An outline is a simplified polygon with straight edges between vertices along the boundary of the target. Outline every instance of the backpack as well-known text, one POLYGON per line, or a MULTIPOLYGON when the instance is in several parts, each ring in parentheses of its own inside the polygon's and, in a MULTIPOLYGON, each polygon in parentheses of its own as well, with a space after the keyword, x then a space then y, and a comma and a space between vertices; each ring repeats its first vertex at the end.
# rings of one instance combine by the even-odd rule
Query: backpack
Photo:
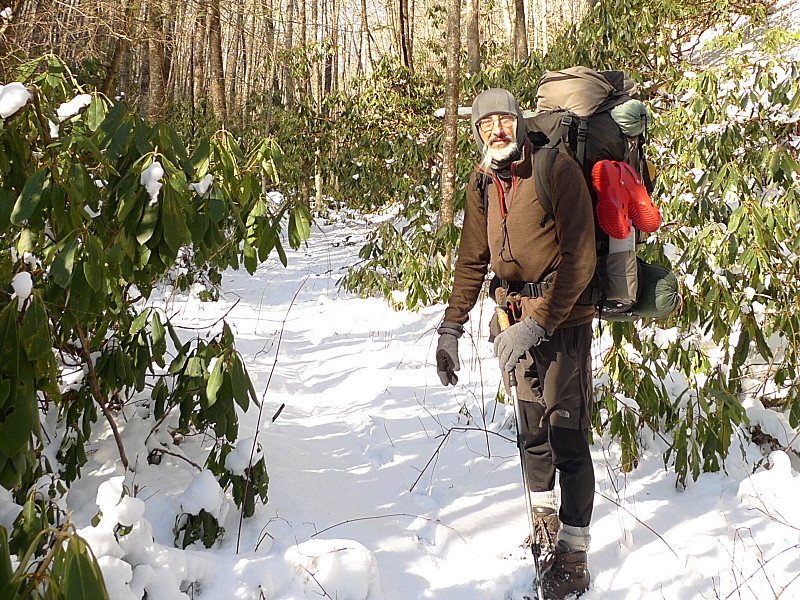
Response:
MULTIPOLYGON (((649 194, 653 190, 652 173, 644 152, 650 115, 645 105, 636 98, 636 84, 622 71, 599 72, 580 66, 567 69, 546 73, 539 81, 536 110, 531 114, 525 114, 525 123, 536 154, 534 178, 539 200, 546 213, 542 226, 553 218, 550 196, 550 174, 557 155, 562 151, 575 159, 581 167, 593 200, 593 205, 597 205, 597 193, 593 183, 592 170, 600 160, 624 162, 631 166, 649 194)), ((639 317, 658 318, 668 316, 680 306, 677 278, 667 268, 647 263, 636 256, 636 247, 644 243, 644 234, 634 228, 630 238, 622 243, 609 237, 598 224, 595 210, 597 261, 595 276, 577 303, 595 305, 599 316, 608 320, 633 320, 639 317)), ((536 295, 543 295, 548 287, 546 280, 533 287, 536 295)), ((488 199, 484 182, 483 187, 484 203, 488 199)))

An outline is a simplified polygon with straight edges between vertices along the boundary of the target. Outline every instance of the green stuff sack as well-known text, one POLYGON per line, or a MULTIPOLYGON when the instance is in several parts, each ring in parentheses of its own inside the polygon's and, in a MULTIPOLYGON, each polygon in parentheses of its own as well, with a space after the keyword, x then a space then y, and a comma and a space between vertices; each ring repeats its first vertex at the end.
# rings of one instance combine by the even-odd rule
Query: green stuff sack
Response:
POLYGON ((681 303, 678 280, 672 271, 661 266, 651 264, 639 259, 640 271, 640 295, 631 312, 637 316, 656 319, 667 317, 676 311, 681 303))
POLYGON ((678 280, 672 271, 664 267, 648 263, 637 257, 638 267, 638 298, 634 305, 626 312, 601 314, 602 318, 609 321, 634 321, 640 318, 655 319, 665 318, 678 310, 681 304, 681 299, 678 280))

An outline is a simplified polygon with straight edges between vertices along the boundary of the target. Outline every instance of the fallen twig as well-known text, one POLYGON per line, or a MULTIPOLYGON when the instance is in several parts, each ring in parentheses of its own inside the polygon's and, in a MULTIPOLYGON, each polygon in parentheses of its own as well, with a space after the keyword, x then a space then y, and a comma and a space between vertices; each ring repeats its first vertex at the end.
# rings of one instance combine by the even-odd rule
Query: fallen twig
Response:
POLYGON ((670 551, 678 558, 680 558, 673 548, 669 545, 663 537, 650 526, 639 518, 629 510, 618 502, 599 491, 595 491, 596 494, 608 501, 613 503, 619 508, 623 510, 636 520, 640 524, 646 528, 665 544, 670 551))
POLYGON ((457 535, 464 541, 465 541, 462 535, 456 530, 454 528, 443 523, 437 519, 433 519, 419 515, 404 513, 393 513, 389 514, 349 519, 325 528, 309 536, 313 538, 339 526, 364 521, 388 518, 407 517, 420 519, 440 525, 450 530, 457 535))
POLYGON ((508 442, 513 442, 515 441, 499 433, 488 430, 488 429, 476 427, 453 427, 448 429, 439 445, 421 471, 419 475, 410 488, 409 492, 413 491, 419 481, 432 462, 436 459, 441 449, 453 431, 477 431, 486 433, 488 440, 488 433, 499 437, 508 442))
POLYGON ((185 456, 171 451, 164 448, 157 447, 152 449, 151 452, 156 452, 169 455, 183 460, 189 464, 193 466, 201 472, 204 468, 185 456))

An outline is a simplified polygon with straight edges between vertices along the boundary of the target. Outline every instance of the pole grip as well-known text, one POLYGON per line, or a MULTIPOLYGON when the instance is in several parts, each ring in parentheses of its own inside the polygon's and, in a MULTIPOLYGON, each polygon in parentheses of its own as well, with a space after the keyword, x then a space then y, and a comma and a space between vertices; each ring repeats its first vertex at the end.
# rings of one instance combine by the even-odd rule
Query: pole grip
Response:
POLYGON ((502 331, 510 327, 510 321, 509 316, 506 309, 501 306, 497 306, 494 310, 498 320, 498 324, 501 332, 502 331))

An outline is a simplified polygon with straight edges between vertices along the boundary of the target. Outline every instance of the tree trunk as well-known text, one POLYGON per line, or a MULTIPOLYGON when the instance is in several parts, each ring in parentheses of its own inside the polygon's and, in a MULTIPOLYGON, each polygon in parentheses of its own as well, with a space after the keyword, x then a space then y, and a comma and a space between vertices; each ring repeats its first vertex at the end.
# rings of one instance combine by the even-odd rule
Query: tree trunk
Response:
POLYGON ((121 38, 116 40, 114 47, 114 52, 110 63, 107 69, 105 78, 101 88, 101 91, 105 96, 110 97, 116 80, 119 75, 122 58, 125 49, 124 47, 125 41, 121 38))
POLYGON ((321 151, 318 137, 315 141, 316 148, 315 152, 314 169, 315 195, 313 206, 313 209, 316 214, 320 214, 324 208, 323 181, 321 166, 321 151))
MULTIPOLYGON (((288 11, 286 29, 286 37, 284 50, 287 56, 291 57, 294 44, 293 36, 295 15, 295 8, 296 0, 288 0, 287 7, 288 11)), ((288 107, 294 104, 295 87, 294 76, 292 68, 292 59, 286 61, 286 65, 284 71, 284 93, 285 103, 288 107)))
POLYGON ((368 20, 367 7, 367 0, 361 0, 361 10, 362 32, 361 30, 362 56, 366 59, 362 59, 361 66, 366 73, 367 60, 372 69, 374 65, 372 54, 371 38, 368 20))
POLYGON ((513 24, 513 60, 516 62, 529 59, 528 48, 525 13, 525 0, 514 0, 514 6, 515 10, 513 24))
POLYGON ((323 29, 322 34, 325 49, 323 65, 323 72, 322 93, 321 98, 328 96, 333 92, 334 81, 334 57, 337 50, 335 42, 335 0, 323 0, 322 12, 325 16, 323 18, 323 29))
POLYGON ((479 0, 467 0, 466 7, 466 23, 467 51, 468 63, 467 68, 469 73, 473 74, 477 73, 481 70, 480 55, 479 11, 479 0))
POLYGON ((413 59, 411 51, 411 43, 409 13, 409 0, 399 0, 399 33, 401 56, 401 61, 403 65, 413 71, 413 59))
MULTIPOLYGON (((448 7, 448 13, 446 61, 446 89, 443 151, 443 160, 441 186, 442 202, 439 214, 439 227, 451 227, 454 220, 454 206, 456 175, 458 115, 460 67, 459 63, 460 45, 460 0, 450 0, 448 7)), ((446 264, 450 264, 452 258, 449 251, 446 257, 446 264)))
POLYGON ((202 12, 198 12, 194 19, 192 27, 193 29, 190 47, 190 81, 192 104, 193 111, 200 106, 202 98, 207 95, 205 88, 205 84, 206 78, 205 74, 207 43, 208 35, 205 16, 202 12))
POLYGON ((147 116, 150 121, 156 121, 161 119, 164 113, 166 100, 166 76, 164 68, 164 46, 163 15, 160 7, 152 4, 149 7, 148 30, 149 35, 148 46, 148 76, 149 84, 147 110, 147 116))
POLYGON ((212 108, 216 119, 224 125, 227 119, 227 112, 225 92, 225 83, 220 22, 220 0, 210 0, 208 6, 208 19, 210 66, 210 91, 212 108))

